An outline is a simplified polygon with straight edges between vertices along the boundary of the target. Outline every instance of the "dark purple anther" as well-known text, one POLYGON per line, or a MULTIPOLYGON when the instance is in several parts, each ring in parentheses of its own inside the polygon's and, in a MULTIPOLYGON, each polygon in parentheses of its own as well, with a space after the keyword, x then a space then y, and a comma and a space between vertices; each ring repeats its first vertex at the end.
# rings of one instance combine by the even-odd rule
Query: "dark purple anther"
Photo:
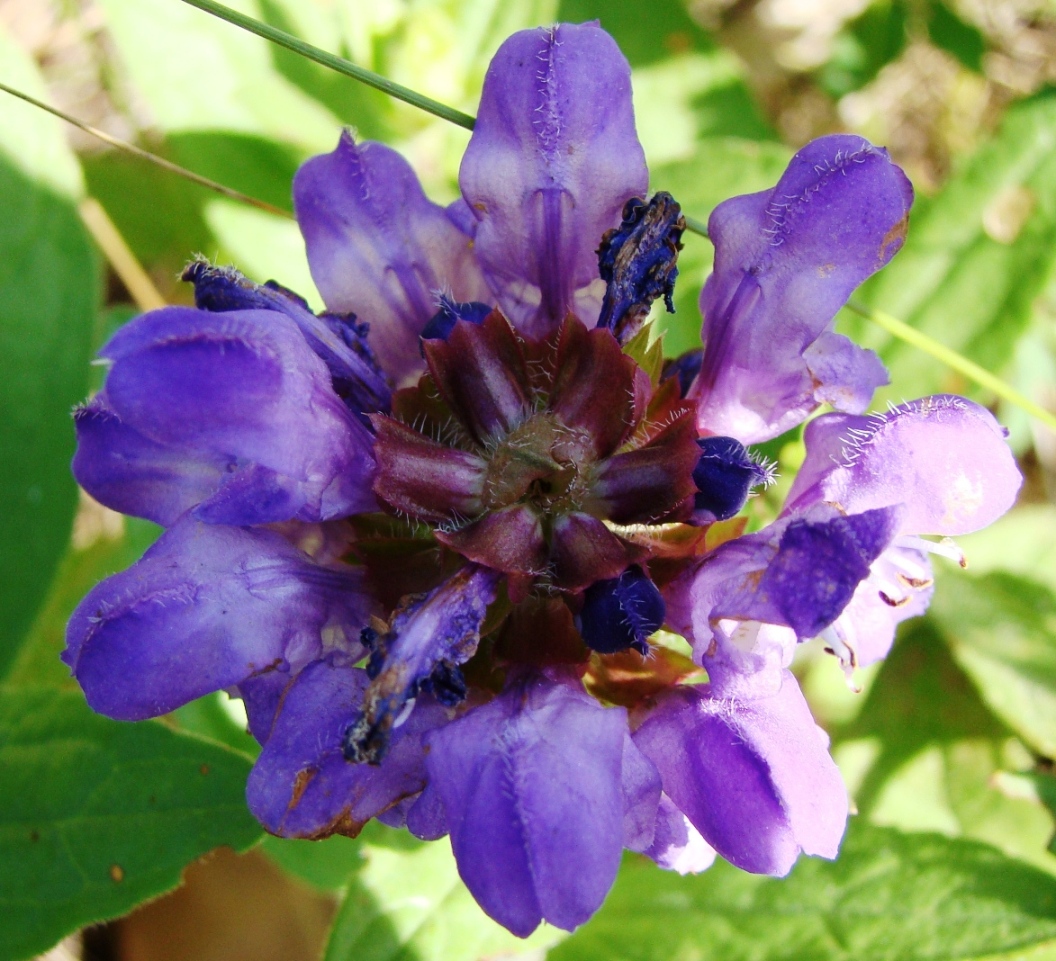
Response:
POLYGON ((664 363, 661 379, 666 380, 672 376, 677 376, 682 396, 686 396, 701 369, 704 352, 704 348, 696 348, 664 363))
POLYGON ((621 343, 629 341, 642 326, 653 301, 663 295, 669 313, 674 311, 672 298, 677 272, 676 262, 686 224, 679 205, 667 192, 659 192, 647 203, 636 197, 626 202, 620 227, 606 232, 599 249, 599 272, 607 287, 597 326, 610 328, 621 343))
POLYGON ((441 296, 437 313, 430 319, 421 332, 421 340, 438 339, 446 341, 458 320, 464 320, 474 324, 480 324, 491 313, 493 308, 486 304, 478 302, 458 303, 447 297, 441 296))
POLYGON ((595 582, 584 593, 584 605, 579 617, 579 628, 585 642, 598 653, 611 654, 632 647, 644 655, 648 652, 648 637, 662 626, 665 615, 665 604, 657 588, 639 566, 633 564, 617 578, 595 582))
POLYGON ((698 490, 694 503, 695 511, 703 513, 697 521, 725 520, 737 514, 744 505, 752 487, 771 482, 771 472, 767 467, 753 460, 747 449, 734 438, 717 436, 697 440, 702 454, 692 475, 698 490))

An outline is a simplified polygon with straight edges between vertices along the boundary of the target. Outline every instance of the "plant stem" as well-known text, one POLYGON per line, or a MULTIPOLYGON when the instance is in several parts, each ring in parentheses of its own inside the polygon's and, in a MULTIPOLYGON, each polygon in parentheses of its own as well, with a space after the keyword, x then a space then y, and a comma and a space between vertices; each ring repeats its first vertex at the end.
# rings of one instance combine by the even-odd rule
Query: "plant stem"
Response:
POLYGON ((327 67, 377 89, 393 97, 469 130, 473 129, 475 118, 460 111, 431 99, 338 56, 311 45, 290 34, 231 9, 213 0, 183 0, 188 4, 327 67))

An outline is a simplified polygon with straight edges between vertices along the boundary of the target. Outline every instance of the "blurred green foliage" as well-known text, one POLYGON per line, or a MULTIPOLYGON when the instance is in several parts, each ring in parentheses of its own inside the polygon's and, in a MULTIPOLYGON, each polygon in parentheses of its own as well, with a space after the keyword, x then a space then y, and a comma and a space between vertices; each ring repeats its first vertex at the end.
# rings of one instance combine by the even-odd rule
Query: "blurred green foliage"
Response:
MULTIPOLYGON (((177 884, 182 866, 218 843, 244 850, 261 836, 241 800, 253 745, 224 694, 204 699, 161 722, 124 726, 93 716, 57 658, 68 613, 94 582, 130 564, 153 541, 157 529, 81 504, 77 539, 69 537, 78 500, 67 468, 73 447, 69 410, 100 378, 88 369, 92 352, 134 310, 93 249, 76 211, 83 195, 98 198, 167 300, 190 300, 174 277, 194 252, 233 263, 260 281, 273 276, 319 305, 294 223, 229 201, 113 151, 73 155, 59 121, 0 97, 0 344, 6 368, 0 382, 0 767, 0 958, 26 958, 86 922, 113 917, 177 884)), ((679 878, 631 857, 599 917, 550 952, 553 957, 828 959, 1056 958, 1056 858, 1049 850, 1056 799, 1056 509, 1045 500, 1056 473, 1052 443, 1018 411, 1001 408, 1029 474, 1024 503, 991 530, 963 540, 974 574, 942 571, 931 615, 906 626, 892 655, 854 696, 833 661, 807 653, 799 669, 860 811, 837 863, 802 860, 786 882, 750 877, 722 864, 698 877, 679 878)), ((631 60, 639 129, 651 167, 652 189, 669 189, 698 220, 729 195, 765 189, 776 180, 816 114, 821 131, 836 124, 849 97, 878 97, 915 48, 936 51, 967 90, 981 89, 1002 39, 959 3, 877 0, 834 22, 823 63, 795 71, 779 62, 753 4, 686 4, 676 0, 242 0, 232 6, 465 111, 473 112, 488 59, 506 34, 555 19, 601 19, 631 60), (798 97, 815 112, 794 116, 782 108, 798 97)), ((342 123, 406 152, 435 200, 452 200, 466 134, 173 0, 100 0, 109 52, 98 82, 114 113, 136 120, 144 147, 230 186, 290 210, 289 180, 304 157, 333 147, 342 123)), ((951 171, 919 197, 905 249, 859 298, 916 326, 1045 402, 1056 374, 1056 96, 993 86, 984 123, 961 140, 936 127, 922 132, 952 149, 951 171)), ((544 929, 530 943, 517 942, 485 918, 458 880, 446 843, 423 846, 387 829, 371 828, 360 841, 266 841, 261 848, 291 876, 343 898, 326 958, 454 959, 551 948, 559 933, 544 929)), ((992 398, 859 318, 845 316, 842 328, 882 354, 893 382, 877 401, 955 389, 986 403, 992 398)), ((712 259, 706 240, 686 235, 673 315, 660 318, 669 355, 699 345, 697 298, 712 259)), ((35 66, 11 38, 0 37, 0 79, 49 99, 35 66)), ((795 434, 767 447, 789 472, 802 452, 795 434)), ((779 504, 772 495, 752 505, 758 523, 779 504)))

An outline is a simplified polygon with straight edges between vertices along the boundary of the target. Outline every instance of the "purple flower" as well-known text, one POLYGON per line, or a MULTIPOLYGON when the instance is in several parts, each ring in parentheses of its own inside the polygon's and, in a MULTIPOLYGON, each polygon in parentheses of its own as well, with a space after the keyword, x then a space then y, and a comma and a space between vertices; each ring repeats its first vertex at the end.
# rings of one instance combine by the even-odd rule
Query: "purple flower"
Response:
POLYGON ((1019 480, 999 428, 985 411, 957 398, 929 399, 882 416, 858 417, 885 374, 877 358, 831 332, 833 317, 854 286, 892 257, 904 234, 911 189, 883 152, 854 137, 827 137, 803 148, 773 192, 727 201, 711 217, 717 264, 703 295, 705 348, 664 368, 641 330, 653 301, 670 298, 685 221, 669 194, 646 200, 647 173, 633 123, 628 64, 605 32, 591 23, 518 33, 502 46, 487 74, 477 123, 460 172, 461 199, 446 210, 429 202, 407 163, 389 148, 342 135, 335 151, 302 166, 293 193, 313 275, 328 309, 317 317, 295 293, 198 261, 187 269, 198 307, 152 311, 120 330, 101 352, 110 365, 104 389, 77 413, 77 480, 100 501, 168 528, 138 564, 95 587, 71 619, 65 658, 94 709, 124 720, 155 716, 217 689, 240 695, 262 751, 248 782, 248 805, 269 832, 296 838, 354 835, 373 817, 427 840, 449 835, 462 878, 487 913, 521 936, 544 920, 570 930, 588 919, 607 895, 625 847, 680 873, 705 869, 717 853, 749 871, 785 874, 800 852, 835 857, 847 815, 847 794, 788 665, 797 641, 820 633, 849 664, 882 656, 898 618, 924 609, 930 582, 922 534, 954 535, 989 522, 1010 504, 1019 480), (823 402, 850 413, 821 415, 807 428, 808 457, 783 514, 770 528, 742 538, 733 518, 771 470, 744 446, 799 424, 823 402), (663 623, 693 640, 694 661, 655 643, 663 623))

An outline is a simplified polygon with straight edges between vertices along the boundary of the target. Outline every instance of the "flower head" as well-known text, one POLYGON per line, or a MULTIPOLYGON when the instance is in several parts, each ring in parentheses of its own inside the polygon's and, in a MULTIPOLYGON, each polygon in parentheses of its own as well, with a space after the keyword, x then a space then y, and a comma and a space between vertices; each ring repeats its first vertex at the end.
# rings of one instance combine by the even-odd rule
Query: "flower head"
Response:
POLYGON ((647 174, 634 126, 627 63, 604 31, 591 23, 518 33, 501 47, 487 75, 477 124, 460 171, 462 198, 446 210, 428 201, 406 161, 389 148, 342 135, 335 151, 304 164, 293 183, 296 210, 326 312, 316 317, 296 293, 197 261, 187 269, 198 307, 156 310, 123 327, 102 350, 111 367, 103 390, 77 413, 76 477, 100 501, 168 528, 138 564, 93 589, 71 620, 65 658, 95 709, 126 720, 154 716, 213 690, 240 695, 262 752, 248 783, 248 805, 269 831, 294 838, 354 835, 373 817, 429 840, 449 834, 462 878, 487 913, 521 936, 544 920, 571 929, 595 912, 613 882, 624 847, 680 872, 704 870, 717 852, 749 871, 785 874, 800 852, 835 857, 845 824, 847 793, 788 665, 796 641, 822 634, 848 663, 881 656, 897 618, 924 607, 930 582, 921 534, 956 534, 988 522, 1009 505, 1019 480, 998 428, 986 411, 954 398, 932 398, 879 417, 860 417, 885 374, 878 358, 832 332, 832 318, 855 286, 894 255, 904 234, 912 191, 885 153, 855 137, 828 137, 804 147, 774 190, 725 202, 711 217, 717 265, 702 294, 705 348, 666 366, 643 326, 652 302, 670 298, 685 221, 669 194, 646 199, 647 174), (799 424, 825 402, 844 412, 819 416, 807 430, 808 458, 783 514, 770 528, 744 537, 735 516, 772 471, 744 446, 799 424), (654 639, 664 623, 692 640, 693 661, 654 639))

